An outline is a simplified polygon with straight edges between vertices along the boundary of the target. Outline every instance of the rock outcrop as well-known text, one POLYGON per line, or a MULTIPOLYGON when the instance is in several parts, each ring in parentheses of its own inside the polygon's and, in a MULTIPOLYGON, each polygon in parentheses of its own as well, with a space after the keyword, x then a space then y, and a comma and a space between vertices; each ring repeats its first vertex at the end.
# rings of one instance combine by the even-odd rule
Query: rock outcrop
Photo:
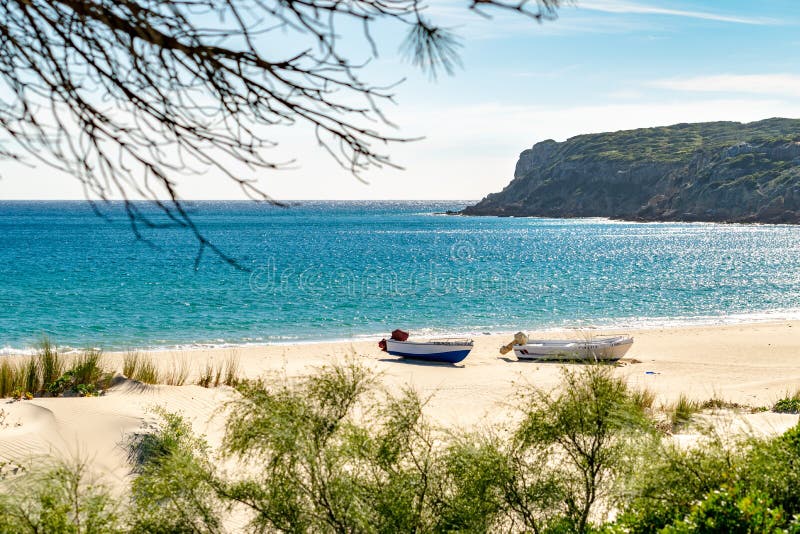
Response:
POLYGON ((775 118, 746 124, 731 122, 699 123, 576 136, 563 142, 543 141, 520 153, 512 182, 499 193, 490 194, 476 205, 468 207, 459 213, 467 215, 566 217, 606 217, 629 220, 654 221, 688 221, 800 223, 800 120, 775 118))

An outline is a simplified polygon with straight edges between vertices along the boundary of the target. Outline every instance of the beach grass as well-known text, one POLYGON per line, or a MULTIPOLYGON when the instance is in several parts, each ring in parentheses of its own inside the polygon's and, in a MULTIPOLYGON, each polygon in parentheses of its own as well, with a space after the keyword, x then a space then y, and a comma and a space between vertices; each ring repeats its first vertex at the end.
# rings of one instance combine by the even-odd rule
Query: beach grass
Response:
POLYGON ((12 362, 7 358, 3 358, 0 364, 0 397, 4 398, 11 396, 14 391, 21 388, 21 374, 19 370, 19 366, 12 362))
POLYGON ((102 359, 102 352, 94 349, 89 349, 80 354, 73 362, 70 371, 76 384, 102 384, 106 379, 107 371, 103 368, 102 359))
POLYGON ((145 384, 157 384, 161 383, 161 374, 155 362, 148 356, 143 356, 136 370, 136 372, 133 378, 145 384))
POLYGON ((64 358, 49 341, 44 340, 36 353, 17 359, 4 358, 0 363, 0 398, 12 397, 17 398, 32 398, 38 395, 47 395, 58 396, 68 391, 84 396, 96 395, 109 387, 115 373, 104 366, 102 352, 95 349, 86 350, 78 355, 64 358))
POLYGON ((128 378, 132 378, 136 372, 138 366, 138 362, 140 357, 140 353, 136 351, 126 351, 123 357, 123 368, 122 372, 123 376, 128 378))
POLYGON ((152 385, 161 383, 162 379, 161 374, 158 367, 149 355, 135 351, 127 351, 123 358, 123 375, 129 379, 152 385))
POLYGON ((7 397, 22 398, 28 390, 26 389, 31 383, 37 381, 34 374, 32 379, 32 371, 35 373, 38 369, 35 363, 30 361, 34 358, 29 357, 21 361, 16 361, 4 358, 0 366, 0 397, 6 398, 7 397))
POLYGON ((228 386, 234 387, 240 382, 239 373, 239 368, 240 362, 238 352, 232 349, 225 361, 225 367, 223 383, 228 386))
POLYGON ((240 382, 239 373, 239 367, 240 363, 238 354, 235 350, 231 350, 223 362, 216 362, 210 359, 206 363, 196 383, 204 388, 216 387, 223 385, 234 387, 240 382))
POLYGON ((700 403, 700 408, 704 410, 744 410, 755 413, 755 412, 764 411, 764 407, 756 407, 728 400, 727 400, 715 395, 715 396, 700 403))
POLYGON ((197 385, 207 388, 212 387, 214 379, 215 371, 215 366, 212 360, 208 360, 205 366, 201 372, 197 381, 197 385))
POLYGON ((24 392, 32 394, 38 393, 42 389, 42 385, 40 367, 38 358, 34 356, 29 356, 24 362, 22 366, 24 392))
POLYGON ((656 395, 654 391, 644 386, 643 388, 631 390, 631 398, 634 405, 644 410, 649 410, 653 408, 656 399, 656 395))
POLYGON ((163 374, 163 381, 166 385, 177 386, 181 386, 185 384, 188 379, 191 369, 190 361, 185 354, 172 357, 169 370, 163 374))
POLYGON ((677 400, 666 408, 665 410, 669 415, 670 422, 674 431, 685 426, 690 423, 694 415, 702 409, 701 403, 690 398, 685 394, 681 393, 677 400))
POLYGON ((214 387, 218 387, 220 384, 221 379, 223 371, 223 365, 217 365, 214 371, 214 378, 213 383, 214 387))
POLYGON ((53 383, 61 376, 64 370, 64 362, 59 354, 56 346, 45 336, 40 343, 37 354, 39 359, 39 366, 41 374, 41 381, 44 388, 53 383))
POLYGON ((74 357, 73 357, 69 369, 52 382, 44 385, 45 390, 52 395, 57 396, 67 391, 71 391, 81 396, 96 396, 106 389, 111 385, 115 372, 105 367, 102 351, 95 349, 89 349, 74 357))

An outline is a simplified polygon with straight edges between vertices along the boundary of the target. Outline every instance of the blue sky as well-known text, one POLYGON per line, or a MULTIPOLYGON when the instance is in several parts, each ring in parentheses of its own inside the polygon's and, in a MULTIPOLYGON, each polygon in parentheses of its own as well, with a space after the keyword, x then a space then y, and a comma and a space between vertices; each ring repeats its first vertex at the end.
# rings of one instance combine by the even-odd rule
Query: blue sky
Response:
MULTIPOLYGON (((373 81, 390 82, 407 75, 407 80, 397 88, 397 105, 385 108, 401 135, 426 137, 420 141, 388 148, 405 170, 379 170, 366 175, 366 185, 337 167, 303 127, 281 132, 277 154, 298 159, 297 169, 257 174, 264 188, 278 198, 359 199, 476 199, 501 188, 510 181, 519 152, 548 137, 559 140, 583 133, 709 120, 751 121, 775 116, 800 117, 800 0, 728 0, 724 1, 654 0, 582 0, 562 8, 558 19, 540 24, 516 15, 494 13, 490 20, 466 10, 467 0, 430 0, 429 17, 455 29, 463 37, 462 66, 452 77, 442 76, 435 83, 409 66, 397 51, 401 37, 390 28, 378 28, 380 55, 368 72, 373 81)), ((83 198, 76 181, 39 166, 31 168, 0 161, 0 198, 83 198)), ((181 193, 188 198, 239 198, 238 190, 221 176, 181 177, 181 193)), ((353 41, 353 50, 364 44, 353 41)))

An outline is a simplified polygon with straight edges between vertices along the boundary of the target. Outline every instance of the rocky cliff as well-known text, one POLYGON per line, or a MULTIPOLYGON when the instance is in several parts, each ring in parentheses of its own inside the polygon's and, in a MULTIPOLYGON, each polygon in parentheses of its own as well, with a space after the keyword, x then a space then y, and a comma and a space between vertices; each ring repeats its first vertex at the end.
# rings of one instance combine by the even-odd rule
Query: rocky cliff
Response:
POLYGON ((722 122, 688 124, 577 136, 562 142, 544 141, 521 153, 511 183, 499 193, 490 194, 477 204, 459 212, 465 215, 536 216, 547 217, 607 217, 630 220, 657 221, 694 221, 800 223, 800 120, 775 118, 752 123, 722 122))

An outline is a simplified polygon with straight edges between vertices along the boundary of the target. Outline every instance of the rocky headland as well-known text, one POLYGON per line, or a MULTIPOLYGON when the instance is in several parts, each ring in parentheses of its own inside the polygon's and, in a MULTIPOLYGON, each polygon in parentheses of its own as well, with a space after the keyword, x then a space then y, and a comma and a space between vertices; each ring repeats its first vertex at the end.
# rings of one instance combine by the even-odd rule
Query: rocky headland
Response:
POLYGON ((800 119, 774 118, 751 123, 719 122, 687 124, 576 136, 562 142, 546 140, 521 153, 511 182, 502 190, 459 212, 464 215, 567 217, 608 217, 617 219, 647 221, 686 221, 800 223, 800 119))

